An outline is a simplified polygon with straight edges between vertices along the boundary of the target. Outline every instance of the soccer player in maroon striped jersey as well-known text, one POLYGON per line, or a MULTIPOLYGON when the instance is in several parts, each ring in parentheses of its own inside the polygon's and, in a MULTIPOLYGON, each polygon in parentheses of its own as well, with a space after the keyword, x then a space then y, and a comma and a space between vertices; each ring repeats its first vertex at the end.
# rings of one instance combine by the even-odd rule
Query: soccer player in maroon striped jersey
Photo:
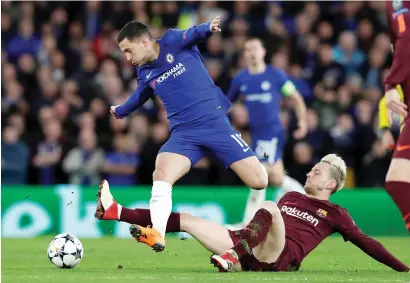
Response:
MULTIPOLYGON (((200 242, 203 246, 214 254, 210 260, 222 271, 294 271, 298 270, 304 258, 327 237, 336 232, 340 233, 346 241, 350 241, 374 259, 400 272, 409 272, 409 268, 388 252, 380 243, 366 235, 358 228, 346 210, 328 201, 330 196, 343 188, 346 176, 346 164, 338 155, 328 154, 308 172, 305 187, 306 195, 295 192, 287 193, 276 206, 275 202, 268 201, 264 202, 246 227, 242 230, 232 231, 222 226, 204 219, 185 213, 171 213, 165 232, 187 232, 200 242)), ((144 228, 151 225, 150 213, 148 209, 131 209, 123 207, 115 201, 111 193, 107 182, 103 180, 98 195, 96 217, 102 220, 117 220, 133 224, 130 228, 131 235, 139 242, 143 242, 149 246, 155 239, 156 235, 151 233, 152 229, 144 228)))
POLYGON ((403 120, 402 129, 393 154, 393 158, 386 177, 386 182, 385 186, 387 191, 391 196, 400 210, 404 219, 406 227, 410 233, 410 134, 410 117, 408 114, 408 108, 410 105, 410 66, 409 62, 410 54, 410 2, 406 1, 396 0, 386 2, 386 9, 388 20, 389 32, 393 50, 393 62, 389 73, 385 79, 385 98, 390 120, 391 123, 391 113, 394 112, 400 115, 403 120), (402 101, 396 87, 399 84, 403 92, 404 101, 402 101))

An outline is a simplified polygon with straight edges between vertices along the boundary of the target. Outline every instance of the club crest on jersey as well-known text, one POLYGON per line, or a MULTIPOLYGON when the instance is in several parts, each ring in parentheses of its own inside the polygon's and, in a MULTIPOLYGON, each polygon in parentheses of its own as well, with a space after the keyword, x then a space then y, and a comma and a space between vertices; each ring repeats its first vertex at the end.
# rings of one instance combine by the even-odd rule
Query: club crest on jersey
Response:
POLYGON ((327 216, 328 212, 327 211, 320 208, 319 208, 316 213, 319 217, 323 218, 327 216))
POLYGON ((262 90, 266 91, 270 89, 271 86, 269 82, 267 81, 263 81, 261 85, 262 90))
POLYGON ((170 53, 169 52, 166 56, 166 61, 170 64, 172 64, 174 61, 174 56, 170 53))
POLYGON ((393 9, 396 11, 400 9, 400 7, 401 9, 403 5, 402 0, 394 0, 392 4, 393 9))

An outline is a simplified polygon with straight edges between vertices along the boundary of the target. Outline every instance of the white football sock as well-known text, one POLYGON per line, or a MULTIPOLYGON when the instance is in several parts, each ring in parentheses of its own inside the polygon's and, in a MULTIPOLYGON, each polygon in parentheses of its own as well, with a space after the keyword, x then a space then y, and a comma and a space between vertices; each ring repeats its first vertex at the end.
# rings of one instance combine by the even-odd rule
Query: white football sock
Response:
POLYGON ((168 220, 172 210, 172 185, 166 182, 162 181, 153 181, 152 194, 150 201, 150 214, 152 223, 154 228, 165 238, 165 233, 168 220))
POLYGON ((276 198, 275 202, 278 203, 279 201, 286 193, 295 191, 300 193, 302 194, 306 194, 306 193, 303 187, 299 182, 287 175, 285 175, 283 183, 281 187, 280 186, 280 190, 277 195, 276 198))
POLYGON ((244 227, 251 221, 256 212, 260 206, 266 199, 266 189, 260 190, 255 190, 251 189, 247 200, 244 216, 243 223, 245 225, 244 227))
POLYGON ((109 208, 114 202, 114 199, 110 191, 109 187, 109 183, 106 181, 105 180, 100 191, 101 195, 101 201, 102 205, 105 210, 109 208))
MULTIPOLYGON (((101 202, 104 209, 106 210, 114 203, 114 199, 110 191, 108 181, 104 181, 104 183, 101 190, 101 202)), ((118 210, 117 212, 118 218, 119 220, 121 215, 122 209, 122 207, 119 203, 118 206, 118 210)))

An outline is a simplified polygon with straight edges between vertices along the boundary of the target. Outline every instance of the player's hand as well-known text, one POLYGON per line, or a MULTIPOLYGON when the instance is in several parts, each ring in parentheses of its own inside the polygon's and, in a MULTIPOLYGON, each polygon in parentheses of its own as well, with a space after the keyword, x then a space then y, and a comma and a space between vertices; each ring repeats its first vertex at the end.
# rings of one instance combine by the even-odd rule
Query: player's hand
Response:
POLYGON ((395 146, 395 143, 394 138, 391 131, 387 129, 383 131, 382 138, 382 142, 385 147, 390 149, 393 150, 394 150, 395 146))
POLYGON ((221 32, 221 30, 219 26, 221 21, 220 18, 219 14, 218 16, 213 19, 210 24, 210 28, 212 33, 221 32))
POLYGON ((111 106, 110 108, 110 112, 116 119, 120 119, 119 118, 115 111, 116 109, 119 105, 115 106, 111 106))
POLYGON ((307 132, 307 126, 306 122, 303 121, 298 123, 298 128, 294 131, 293 136, 296 139, 302 139, 306 136, 307 132))
POLYGON ((393 120, 392 115, 393 112, 398 114, 399 115, 404 118, 408 115, 407 105, 404 103, 400 101, 400 97, 396 89, 394 88, 385 93, 387 110, 389 121, 391 124, 393 120))

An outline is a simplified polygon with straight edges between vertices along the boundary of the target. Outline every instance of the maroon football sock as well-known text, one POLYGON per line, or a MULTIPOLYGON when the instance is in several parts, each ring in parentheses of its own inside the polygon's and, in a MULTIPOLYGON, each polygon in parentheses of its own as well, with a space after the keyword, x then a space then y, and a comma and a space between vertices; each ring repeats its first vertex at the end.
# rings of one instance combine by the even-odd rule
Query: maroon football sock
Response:
POLYGON ((402 182, 395 182, 389 181, 391 182, 386 182, 386 190, 390 195, 398 207, 404 219, 406 227, 409 231, 410 233, 410 183, 402 182))
MULTIPOLYGON (((126 222, 130 224, 135 224, 140 225, 145 227, 149 225, 152 226, 150 215, 150 209, 131 209, 124 207, 122 207, 121 215, 119 221, 126 222)), ((166 233, 176 232, 180 232, 180 213, 171 213, 167 223, 166 233)))
POLYGON ((265 240, 270 228, 272 224, 272 216, 270 212, 265 209, 259 209, 253 218, 246 227, 242 230, 241 237, 237 244, 232 248, 237 254, 239 259, 245 255, 252 254, 252 249, 261 243, 265 240))

